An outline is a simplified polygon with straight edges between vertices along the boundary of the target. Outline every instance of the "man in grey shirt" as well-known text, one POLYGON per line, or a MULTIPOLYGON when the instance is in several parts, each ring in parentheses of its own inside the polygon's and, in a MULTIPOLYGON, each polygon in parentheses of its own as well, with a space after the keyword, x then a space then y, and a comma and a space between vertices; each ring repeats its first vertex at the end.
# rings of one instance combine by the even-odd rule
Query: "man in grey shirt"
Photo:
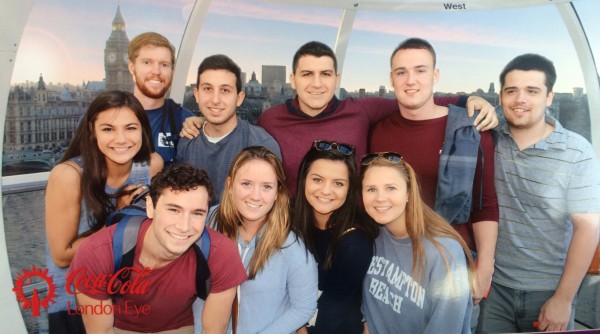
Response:
POLYGON ((200 110, 205 120, 199 136, 193 139, 182 138, 179 143, 177 154, 177 161, 188 163, 206 171, 214 185, 218 195, 211 201, 211 206, 218 204, 223 190, 228 169, 231 163, 240 151, 246 147, 253 146, 263 146, 269 149, 281 158, 280 150, 276 140, 263 129, 237 117, 236 110, 243 102, 245 95, 242 90, 241 71, 238 65, 225 55, 213 55, 204 59, 198 68, 197 85, 194 89, 194 94, 200 110))
POLYGON ((539 55, 525 54, 515 58, 505 67, 500 76, 501 90, 501 103, 507 123, 500 128, 495 157, 495 183, 500 211, 499 232, 492 286, 487 299, 482 302, 478 329, 480 333, 551 331, 561 331, 574 328, 576 294, 590 264, 599 239, 600 205, 600 167, 590 143, 579 135, 563 128, 557 120, 546 114, 546 108, 551 105, 556 72, 551 61, 539 55))

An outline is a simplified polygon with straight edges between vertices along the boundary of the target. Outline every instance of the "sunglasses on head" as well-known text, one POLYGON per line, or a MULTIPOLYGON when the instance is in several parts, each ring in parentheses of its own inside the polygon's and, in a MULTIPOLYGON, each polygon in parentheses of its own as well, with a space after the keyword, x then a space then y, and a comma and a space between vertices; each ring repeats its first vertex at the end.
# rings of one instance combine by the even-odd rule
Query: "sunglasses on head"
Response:
POLYGON ((402 161, 402 157, 399 153, 391 152, 380 152, 378 153, 373 153, 367 154, 361 158, 361 165, 363 166, 367 166, 374 162, 373 161, 379 157, 381 157, 395 164, 399 163, 402 161))
POLYGON ((332 142, 321 140, 315 140, 313 144, 314 148, 320 151, 327 151, 331 150, 336 149, 343 154, 348 156, 353 155, 355 151, 355 147, 349 144, 340 143, 332 142))

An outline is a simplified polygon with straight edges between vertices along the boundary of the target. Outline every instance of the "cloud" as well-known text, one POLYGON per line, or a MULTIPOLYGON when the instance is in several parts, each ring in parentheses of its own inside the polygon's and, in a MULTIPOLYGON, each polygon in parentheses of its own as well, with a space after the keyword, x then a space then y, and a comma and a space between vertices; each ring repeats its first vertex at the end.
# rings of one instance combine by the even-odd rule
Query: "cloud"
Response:
POLYGON ((240 2, 232 1, 226 2, 214 1, 208 11, 212 14, 217 14, 236 17, 243 17, 263 20, 280 21, 290 23, 318 25, 337 28, 341 20, 341 11, 333 9, 314 8, 310 8, 292 5, 278 5, 274 4, 266 5, 241 1, 240 2))

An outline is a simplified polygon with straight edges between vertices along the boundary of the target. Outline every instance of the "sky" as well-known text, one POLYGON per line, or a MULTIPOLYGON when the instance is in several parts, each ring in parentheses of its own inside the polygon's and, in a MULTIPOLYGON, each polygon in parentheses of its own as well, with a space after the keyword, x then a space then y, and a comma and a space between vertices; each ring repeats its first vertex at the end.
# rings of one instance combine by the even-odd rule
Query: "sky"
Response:
MULTIPOLYGON (((436 49, 441 77, 435 91, 448 92, 472 92, 479 88, 487 90, 492 81, 498 88, 498 74, 506 63, 519 54, 531 52, 541 54, 554 61, 558 74, 555 92, 572 92, 572 87, 584 87, 583 76, 573 44, 558 11, 552 4, 512 9, 479 10, 443 12, 403 12, 359 11, 355 20, 343 69, 341 86, 352 92, 364 87, 367 91, 377 91, 382 84, 389 90, 389 57, 397 44, 409 37, 420 37, 428 40, 436 49)), ((12 83, 36 82, 41 72, 46 82, 80 84, 85 81, 98 81, 104 78, 104 48, 111 31, 111 25, 118 3, 127 25, 127 34, 130 39, 143 31, 156 31, 166 36, 178 47, 195 0, 99 0, 91 1, 69 0, 37 0, 34 5, 18 49, 12 83)), ((342 11, 338 9, 306 6, 254 0, 213 0, 199 38, 187 80, 188 84, 194 82, 196 68, 204 57, 217 53, 226 54, 239 64, 249 79, 254 71, 260 81, 262 65, 285 65, 289 76, 293 54, 298 47, 310 40, 319 40, 333 47, 342 11)), ((596 59, 596 64, 600 64, 600 22, 592 15, 600 10, 600 2, 593 0, 575 0, 574 4, 584 25, 596 59)))

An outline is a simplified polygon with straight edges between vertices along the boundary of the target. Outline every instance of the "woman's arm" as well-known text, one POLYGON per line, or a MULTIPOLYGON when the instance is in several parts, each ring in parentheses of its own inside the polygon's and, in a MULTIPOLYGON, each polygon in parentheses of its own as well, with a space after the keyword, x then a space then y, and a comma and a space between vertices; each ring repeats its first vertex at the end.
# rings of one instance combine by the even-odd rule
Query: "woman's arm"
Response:
POLYGON ((162 158, 158 153, 154 152, 155 153, 151 153, 150 160, 150 176, 153 177, 159 172, 162 170, 164 166, 164 162, 162 158))
POLYGON ((78 234, 81 206, 81 186, 80 182, 81 178, 79 167, 70 162, 66 162, 56 165, 51 171, 46 188, 45 203, 45 215, 46 235, 50 252, 50 256, 55 264, 60 267, 68 267, 79 245, 85 238, 78 238, 69 248, 69 244, 78 234))

